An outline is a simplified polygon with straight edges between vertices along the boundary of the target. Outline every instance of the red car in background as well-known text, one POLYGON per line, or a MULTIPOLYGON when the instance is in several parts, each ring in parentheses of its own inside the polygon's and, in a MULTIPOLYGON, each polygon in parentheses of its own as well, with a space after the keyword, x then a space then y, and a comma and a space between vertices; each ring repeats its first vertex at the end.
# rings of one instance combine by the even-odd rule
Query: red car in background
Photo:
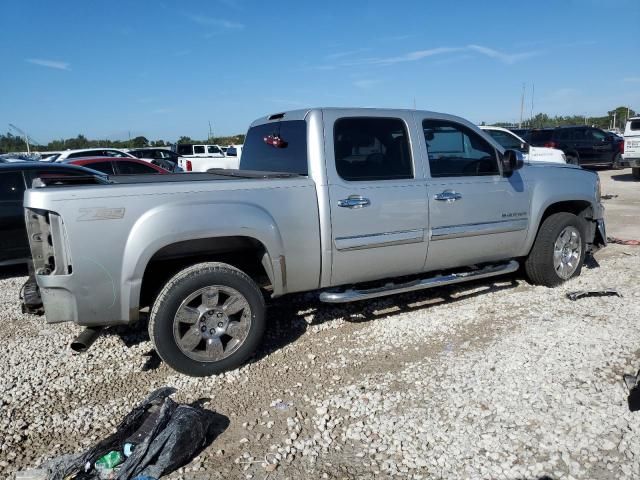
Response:
POLYGON ((111 175, 128 175, 151 174, 166 174, 171 173, 164 169, 148 162, 131 158, 99 157, 92 157, 88 158, 72 159, 63 163, 86 167, 111 175))

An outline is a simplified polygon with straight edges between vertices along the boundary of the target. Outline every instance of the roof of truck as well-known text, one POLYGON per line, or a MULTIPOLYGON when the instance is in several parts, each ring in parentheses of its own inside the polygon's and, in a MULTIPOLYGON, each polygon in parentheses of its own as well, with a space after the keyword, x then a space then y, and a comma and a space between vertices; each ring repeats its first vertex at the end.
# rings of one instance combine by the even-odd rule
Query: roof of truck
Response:
POLYGON ((431 117, 443 119, 449 119, 459 121, 470 124, 466 119, 454 115, 430 111, 413 109, 391 108, 337 107, 311 107, 309 108, 278 112, 256 119, 250 126, 251 127, 271 122, 277 120, 286 120, 290 121, 299 120, 305 120, 309 113, 313 111, 339 111, 346 116, 363 116, 367 114, 374 114, 378 116, 382 114, 391 115, 398 115, 399 113, 416 112, 422 114, 426 114, 431 117))

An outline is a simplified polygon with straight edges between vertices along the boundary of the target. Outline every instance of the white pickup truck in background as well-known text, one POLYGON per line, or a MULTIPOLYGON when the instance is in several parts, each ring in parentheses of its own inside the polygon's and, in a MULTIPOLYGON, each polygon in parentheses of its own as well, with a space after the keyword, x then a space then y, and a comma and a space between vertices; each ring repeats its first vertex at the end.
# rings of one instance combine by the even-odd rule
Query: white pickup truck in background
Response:
POLYGON ((227 169, 237 169, 239 166, 239 158, 235 156, 227 156, 218 145, 179 144, 175 148, 176 153, 179 155, 178 164, 185 172, 206 172, 210 169, 218 168, 227 169))
POLYGON ((494 126, 482 126, 478 127, 488 134, 503 147, 506 149, 513 149, 519 151, 523 154, 524 160, 530 162, 542 162, 567 163, 566 156, 562 150, 552 148, 535 146, 531 145, 522 138, 506 128, 494 126))
POLYGON ((640 180, 640 117, 632 117, 627 120, 624 133, 624 151, 622 155, 624 163, 632 168, 632 173, 634 178, 640 180))

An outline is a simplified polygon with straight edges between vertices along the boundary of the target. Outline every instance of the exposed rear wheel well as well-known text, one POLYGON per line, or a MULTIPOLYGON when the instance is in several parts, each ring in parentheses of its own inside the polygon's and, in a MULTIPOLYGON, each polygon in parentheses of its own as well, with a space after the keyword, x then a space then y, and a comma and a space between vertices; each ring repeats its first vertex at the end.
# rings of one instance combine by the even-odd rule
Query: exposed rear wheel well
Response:
POLYGON ((262 243, 251 237, 236 236, 195 239, 179 242, 165 246, 153 255, 147 265, 143 276, 139 306, 143 308, 147 306, 151 306, 158 293, 172 276, 189 266, 197 263, 214 261, 232 265, 245 273, 257 283, 262 288, 270 288, 272 280, 271 266, 266 248, 262 243))

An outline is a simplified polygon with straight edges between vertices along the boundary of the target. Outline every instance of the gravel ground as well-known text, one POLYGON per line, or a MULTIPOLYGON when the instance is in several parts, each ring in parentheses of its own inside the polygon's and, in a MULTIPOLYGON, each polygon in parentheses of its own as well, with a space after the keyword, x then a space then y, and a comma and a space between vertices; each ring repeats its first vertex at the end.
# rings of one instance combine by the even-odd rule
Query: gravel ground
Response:
MULTIPOLYGON (((122 417, 153 389, 170 384, 179 390, 175 397, 179 401, 209 400, 207 406, 227 418, 210 447, 170 478, 405 478, 483 478, 528 479, 541 478, 628 479, 640 477, 640 414, 628 411, 622 373, 635 373, 640 366, 640 247, 613 245, 596 254, 600 265, 557 289, 533 287, 518 276, 343 306, 322 305, 309 294, 280 300, 270 307, 268 336, 265 345, 252 362, 238 370, 212 378, 195 379, 175 374, 154 357, 143 325, 134 331, 122 329, 105 333, 86 355, 72 355, 66 346, 79 329, 69 324, 46 325, 41 318, 21 314, 16 299, 22 275, 0 279, 0 461, 0 478, 10 478, 14 472, 63 453, 78 452, 110 433, 122 417), (586 298, 573 303, 565 298, 567 291, 616 287, 625 297, 586 298)), ((604 193, 619 192, 610 172, 602 172, 604 193)), ((640 190, 626 187, 615 201, 639 200, 640 190)), ((640 228, 624 232, 640 238, 640 228)))

